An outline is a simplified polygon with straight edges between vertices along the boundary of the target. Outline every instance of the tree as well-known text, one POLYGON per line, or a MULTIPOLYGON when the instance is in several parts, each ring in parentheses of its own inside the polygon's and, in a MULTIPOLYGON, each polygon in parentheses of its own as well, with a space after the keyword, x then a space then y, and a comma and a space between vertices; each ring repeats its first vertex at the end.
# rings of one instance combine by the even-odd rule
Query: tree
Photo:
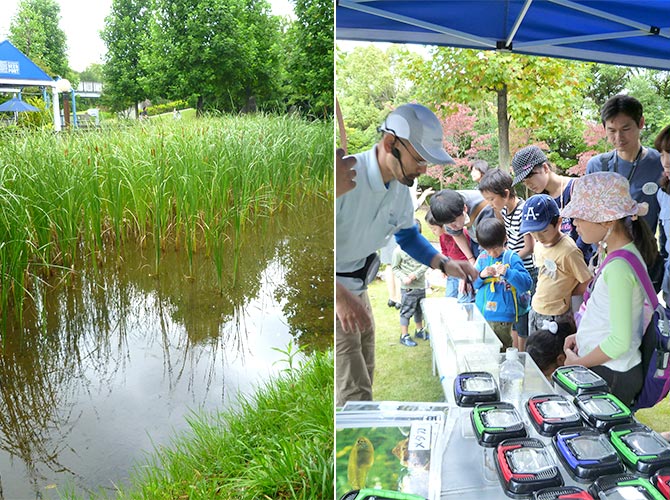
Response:
POLYGON ((103 82, 104 78, 103 69, 103 65, 95 63, 91 63, 83 72, 79 73, 79 81, 96 82, 103 82))
POLYGON ((149 26, 149 42, 142 52, 140 65, 146 70, 141 82, 150 97, 189 98, 195 100, 198 113, 202 112, 205 105, 221 109, 238 111, 246 105, 252 96, 262 100, 276 84, 272 80, 278 56, 273 48, 279 35, 279 19, 269 14, 269 4, 264 0, 155 0, 152 20, 149 26))
POLYGON ((393 46, 384 51, 372 45, 357 47, 349 53, 338 52, 338 58, 336 78, 337 95, 343 114, 349 145, 348 151, 352 153, 370 148, 378 138, 377 128, 389 112, 398 105, 413 100, 411 82, 401 76, 401 69, 407 61, 419 56, 400 46, 393 46))
POLYGON ((68 64, 66 40, 66 36, 59 26, 60 16, 60 8, 56 0, 20 0, 17 13, 12 19, 9 32, 9 41, 27 56, 49 75, 57 75, 65 78, 72 79, 73 73, 68 64))
POLYGON ((406 76, 414 81, 420 95, 427 102, 441 102, 448 101, 467 104, 472 106, 496 96, 500 166, 510 166, 509 128, 513 119, 518 127, 533 127, 540 126, 555 136, 580 125, 581 117, 576 114, 566 114, 565 109, 580 109, 583 99, 581 89, 588 81, 588 64, 571 61, 498 52, 488 52, 465 49, 440 47, 432 50, 432 60, 411 65, 406 72, 406 76))
POLYGON ((471 108, 463 104, 443 103, 437 107, 437 115, 442 123, 443 135, 443 143, 447 151, 455 161, 455 165, 435 165, 428 168, 426 174, 439 182, 433 188, 441 189, 446 186, 462 188, 470 179, 467 173, 474 160, 483 158, 481 153, 490 149, 490 134, 479 134, 476 128, 477 117, 471 108))
POLYGON ((611 97, 620 93, 625 88, 628 81, 632 74, 631 68, 619 66, 602 64, 593 64, 591 67, 591 82, 588 88, 587 96, 591 98, 598 111, 606 101, 611 97))
POLYGON ((139 116, 138 103, 146 97, 141 83, 141 79, 144 73, 140 60, 141 53, 147 42, 147 32, 146 28, 149 15, 149 0, 113 0, 111 12, 105 19, 105 27, 102 32, 102 38, 107 47, 107 51, 103 71, 104 81, 103 102, 107 103, 113 110, 119 110, 135 106, 135 116, 139 116))
POLYGON ((330 0, 293 0, 297 21, 293 23, 286 35, 290 45, 287 57, 287 71, 292 89, 290 99, 291 104, 299 106, 315 116, 332 117, 333 113, 333 57, 334 35, 334 2, 330 0))

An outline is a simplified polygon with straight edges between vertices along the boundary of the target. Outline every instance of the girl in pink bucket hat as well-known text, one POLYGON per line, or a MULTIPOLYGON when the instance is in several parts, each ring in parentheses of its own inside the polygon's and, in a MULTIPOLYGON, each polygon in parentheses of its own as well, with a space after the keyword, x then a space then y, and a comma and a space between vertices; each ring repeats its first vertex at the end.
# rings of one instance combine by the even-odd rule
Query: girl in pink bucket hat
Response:
POLYGON ((585 243, 597 244, 601 267, 590 287, 590 294, 585 302, 577 333, 566 338, 564 346, 566 365, 582 365, 596 372, 608 382, 611 392, 627 405, 631 405, 642 386, 644 378, 641 362, 640 346, 642 337, 650 318, 650 313, 644 306, 646 294, 635 272, 625 259, 606 259, 606 255, 615 250, 626 250, 639 259, 645 268, 654 262, 658 252, 656 242, 646 222, 639 217, 646 215, 648 208, 646 203, 637 203, 630 195, 629 184, 625 177, 613 172, 597 172, 583 177, 575 181, 571 200, 561 213, 563 217, 573 218, 579 233, 585 243))

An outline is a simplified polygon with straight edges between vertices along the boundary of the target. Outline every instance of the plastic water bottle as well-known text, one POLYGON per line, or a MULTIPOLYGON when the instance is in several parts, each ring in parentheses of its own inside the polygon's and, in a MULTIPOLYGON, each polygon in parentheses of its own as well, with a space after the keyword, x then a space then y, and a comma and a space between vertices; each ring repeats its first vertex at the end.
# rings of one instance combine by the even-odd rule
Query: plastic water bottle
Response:
POLYGON ((523 391, 524 377, 524 367, 519 359, 518 350, 512 347, 506 349, 505 360, 500 367, 499 380, 501 399, 515 405, 519 409, 521 405, 521 400, 523 391))

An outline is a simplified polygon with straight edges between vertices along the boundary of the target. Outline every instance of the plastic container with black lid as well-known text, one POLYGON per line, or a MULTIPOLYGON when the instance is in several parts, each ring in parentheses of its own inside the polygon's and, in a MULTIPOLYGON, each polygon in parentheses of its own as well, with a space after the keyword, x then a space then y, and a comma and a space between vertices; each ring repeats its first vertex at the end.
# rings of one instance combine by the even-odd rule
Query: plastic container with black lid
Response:
POLYGON ((613 426, 609 432, 609 439, 622 458, 625 464, 637 473, 649 476, 663 467, 670 467, 670 443, 657 433, 646 426, 635 422, 635 423, 613 426))
POLYGON ((534 493, 533 498, 535 500, 593 500, 591 494, 579 487, 575 486, 565 486, 561 487, 556 487, 543 489, 534 493))
POLYGON ((582 427, 576 427, 559 430, 552 440, 554 447, 559 458, 574 479, 581 482, 592 481, 598 477, 609 474, 614 474, 624 472, 624 466, 614 448, 606 436, 593 429, 582 427))
POLYGON ((577 365, 569 365, 557 368, 552 375, 552 380, 554 387, 560 388, 568 394, 574 396, 583 394, 589 392, 608 392, 609 388, 605 380, 594 372, 585 367, 577 365))
POLYGON ((670 499, 670 468, 662 468, 655 472, 651 479, 652 484, 655 486, 665 499, 670 499))
POLYGON ((480 445, 486 447, 493 447, 505 439, 526 437, 527 433, 525 425, 519 413, 511 403, 503 402, 495 402, 491 403, 477 403, 470 414, 472 427, 480 445))
POLYGON ((593 497, 602 500, 664 500, 664 498, 658 490, 647 479, 627 473, 604 476, 597 479, 592 485, 589 490, 593 497))
POLYGON ((550 394, 543 394, 530 397, 526 404, 526 409, 531 422, 538 433, 544 436, 553 436, 559 430, 563 428, 579 426, 583 424, 580 414, 572 403, 564 395, 550 394))
POLYGON ((615 425, 627 424, 632 422, 632 413, 630 409, 615 396, 610 393, 587 393, 575 397, 575 404, 585 423, 601 432, 606 432, 615 425))
POLYGON ((502 442, 497 446, 495 456, 495 463, 498 476, 506 494, 513 498, 528 497, 536 491, 547 488, 560 486, 564 484, 560 471, 549 450, 538 438, 521 438, 519 439, 509 439, 502 442))
POLYGON ((474 372, 464 372, 459 374, 454 380, 454 398, 457 405, 461 407, 471 407, 478 403, 500 401, 500 396, 497 384, 495 379, 489 372, 478 371, 474 372))

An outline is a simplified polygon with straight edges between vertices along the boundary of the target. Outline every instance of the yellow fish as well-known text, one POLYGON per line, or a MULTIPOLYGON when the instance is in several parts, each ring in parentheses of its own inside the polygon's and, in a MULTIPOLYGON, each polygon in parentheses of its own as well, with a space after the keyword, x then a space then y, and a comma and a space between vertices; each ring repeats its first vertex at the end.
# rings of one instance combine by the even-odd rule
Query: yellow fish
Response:
POLYGON ((370 440, 365 437, 359 437, 356 441, 349 456, 348 465, 348 480, 353 489, 361 489, 365 487, 368 472, 374 461, 374 448, 370 440))

